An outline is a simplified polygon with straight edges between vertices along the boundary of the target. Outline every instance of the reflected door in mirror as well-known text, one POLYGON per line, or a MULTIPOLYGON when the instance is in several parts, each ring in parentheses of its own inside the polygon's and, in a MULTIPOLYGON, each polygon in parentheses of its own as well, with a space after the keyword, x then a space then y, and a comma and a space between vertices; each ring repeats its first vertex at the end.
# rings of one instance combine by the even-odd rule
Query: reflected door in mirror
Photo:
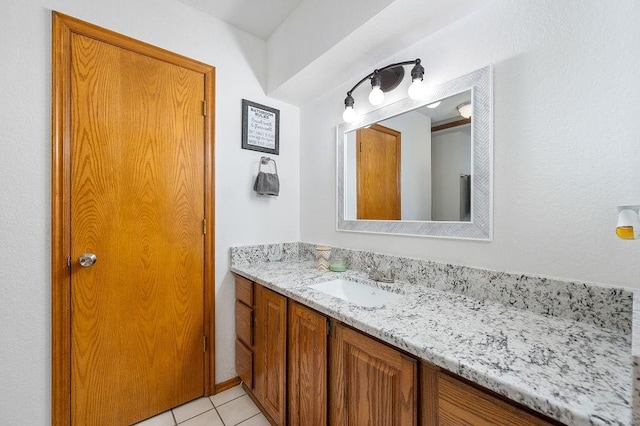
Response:
POLYGON ((401 133, 395 130, 375 124, 370 127, 359 129, 356 133, 357 161, 357 219, 383 220, 400 220, 401 216, 400 181, 401 133))

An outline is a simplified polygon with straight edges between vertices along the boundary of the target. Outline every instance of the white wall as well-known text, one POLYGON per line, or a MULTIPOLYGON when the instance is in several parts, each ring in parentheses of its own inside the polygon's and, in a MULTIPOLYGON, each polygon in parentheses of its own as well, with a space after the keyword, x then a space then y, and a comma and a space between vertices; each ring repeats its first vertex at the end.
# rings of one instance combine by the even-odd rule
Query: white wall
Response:
POLYGON ((114 0, 102 2, 75 0, 3 1, 3 12, 0 16, 0 89, 0 250, 0 384, 0 425, 50 425, 51 327, 50 253, 51 97, 51 9, 56 10, 210 64, 216 67, 216 306, 217 342, 216 378, 218 382, 235 376, 233 340, 235 336, 233 310, 234 286, 228 269, 229 245, 299 240, 299 112, 297 108, 266 97, 262 88, 266 74, 265 43, 181 3, 168 0, 114 0), (260 153, 240 149, 242 97, 281 109, 280 156, 276 157, 281 181, 281 196, 271 199, 257 199, 250 190, 260 153))
POLYGON ((433 220, 456 221, 464 219, 460 214, 460 174, 471 175, 471 125, 443 130, 432 134, 432 203, 433 220))
MULTIPOLYGON (((396 55, 358 71, 363 75, 387 63, 420 57, 426 70, 426 81, 439 83, 490 64, 494 66, 494 241, 482 242, 337 232, 335 228, 335 125, 340 122, 345 93, 350 87, 351 81, 333 89, 324 86, 327 94, 301 107, 301 238, 305 241, 372 250, 473 266, 635 287, 640 287, 640 242, 627 242, 615 238, 616 205, 640 202, 640 106, 635 95, 640 92, 640 53, 636 47, 640 36, 640 3, 634 0, 603 1, 498 0, 431 36, 405 48, 396 55), (324 169, 325 176, 311 172, 324 169)), ((366 105, 367 90, 358 90, 354 93, 358 107, 366 105)))
POLYGON ((332 1, 304 0, 298 6, 270 36, 267 41, 268 55, 267 59, 268 77, 268 88, 269 92, 276 89, 329 50, 341 41, 352 32, 368 21, 395 0, 352 0, 348 2, 332 1), (299 46, 302 41, 304 47, 299 46))
POLYGON ((411 111, 380 122, 380 124, 401 132, 401 220, 431 220, 431 118, 416 111, 411 111))

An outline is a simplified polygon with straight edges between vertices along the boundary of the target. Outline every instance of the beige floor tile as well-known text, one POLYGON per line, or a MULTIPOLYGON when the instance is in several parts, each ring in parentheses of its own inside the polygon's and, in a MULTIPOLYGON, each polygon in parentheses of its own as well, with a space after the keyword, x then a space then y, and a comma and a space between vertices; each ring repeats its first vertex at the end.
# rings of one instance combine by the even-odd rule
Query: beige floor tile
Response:
POLYGON ((224 426, 223 423, 215 409, 211 409, 211 410, 190 419, 179 425, 181 426, 224 426))
POLYGON ((176 420, 179 423, 184 422, 184 421, 203 413, 214 408, 209 398, 203 397, 190 402, 175 408, 172 410, 176 420))
POLYGON ((240 425, 237 426, 271 426, 271 424, 270 423, 262 413, 259 414, 248 419, 238 424, 240 425))
POLYGON ((230 426, 236 425, 241 422, 261 412, 260 411, 247 394, 218 407, 217 409, 225 425, 230 426))
POLYGON ((210 398, 214 406, 217 407, 230 401, 242 396, 246 394, 244 390, 241 385, 232 388, 218 394, 211 396, 210 398))
POLYGON ((171 410, 166 412, 162 413, 146 420, 136 424, 135 426, 174 426, 175 422, 171 410))

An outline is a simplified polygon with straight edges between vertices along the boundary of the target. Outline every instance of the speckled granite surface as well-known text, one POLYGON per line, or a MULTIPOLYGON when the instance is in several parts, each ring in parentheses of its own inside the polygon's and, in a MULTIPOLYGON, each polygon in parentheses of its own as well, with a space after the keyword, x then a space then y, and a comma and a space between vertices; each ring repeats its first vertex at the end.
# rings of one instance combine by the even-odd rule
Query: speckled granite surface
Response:
POLYGON ((634 292, 633 315, 632 351, 633 367, 633 374, 632 378, 633 384, 633 425, 640 425, 640 290, 634 292))
MULTIPOLYGON (((372 252, 332 247, 332 254, 346 258, 348 269, 365 272, 376 266, 385 270, 391 268, 395 269, 397 279, 419 285, 464 295, 480 300, 491 300, 510 306, 552 316, 585 322, 600 327, 609 328, 631 333, 633 293, 624 289, 595 285, 590 283, 566 281, 530 275, 509 273, 382 254, 372 252)), ((310 260, 314 258, 314 244, 295 242, 291 243, 238 247, 232 249, 231 264, 238 264, 273 261, 310 260)))
POLYGON ((560 317, 553 317, 507 306, 487 298, 481 300, 415 282, 401 281, 391 284, 371 283, 364 272, 350 270, 345 273, 322 272, 313 268, 313 260, 295 260, 309 258, 305 244, 292 243, 281 247, 283 262, 276 261, 275 248, 266 248, 259 253, 248 248, 232 249, 232 270, 289 297, 430 362, 497 392, 562 422, 573 425, 627 425, 632 423, 632 377, 631 336, 629 332, 597 327, 591 324, 560 317), (381 308, 363 308, 309 288, 309 284, 335 278, 341 277, 382 287, 404 295, 401 300, 381 308))

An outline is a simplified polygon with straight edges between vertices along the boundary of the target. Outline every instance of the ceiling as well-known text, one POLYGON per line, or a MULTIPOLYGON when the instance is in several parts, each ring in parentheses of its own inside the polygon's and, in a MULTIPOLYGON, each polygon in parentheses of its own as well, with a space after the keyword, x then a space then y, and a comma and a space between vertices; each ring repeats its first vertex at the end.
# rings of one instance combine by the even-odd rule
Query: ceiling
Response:
POLYGON ((471 91, 468 90, 441 100, 440 104, 435 108, 429 108, 426 106, 419 109, 417 111, 431 118, 432 125, 445 124, 443 123, 462 119, 456 107, 462 103, 471 101, 471 91))
POLYGON ((303 0, 178 0, 184 3, 216 17, 248 33, 256 36, 262 39, 266 40, 298 6, 303 0))
POLYGON ((495 0, 269 0, 177 0, 223 21, 247 33, 266 41, 266 68, 257 70, 262 79, 261 84, 268 96, 295 105, 301 105, 322 95, 327 87, 337 87, 348 82, 357 81, 364 72, 377 64, 382 65, 385 60, 407 60, 396 56, 408 47, 495 0))

